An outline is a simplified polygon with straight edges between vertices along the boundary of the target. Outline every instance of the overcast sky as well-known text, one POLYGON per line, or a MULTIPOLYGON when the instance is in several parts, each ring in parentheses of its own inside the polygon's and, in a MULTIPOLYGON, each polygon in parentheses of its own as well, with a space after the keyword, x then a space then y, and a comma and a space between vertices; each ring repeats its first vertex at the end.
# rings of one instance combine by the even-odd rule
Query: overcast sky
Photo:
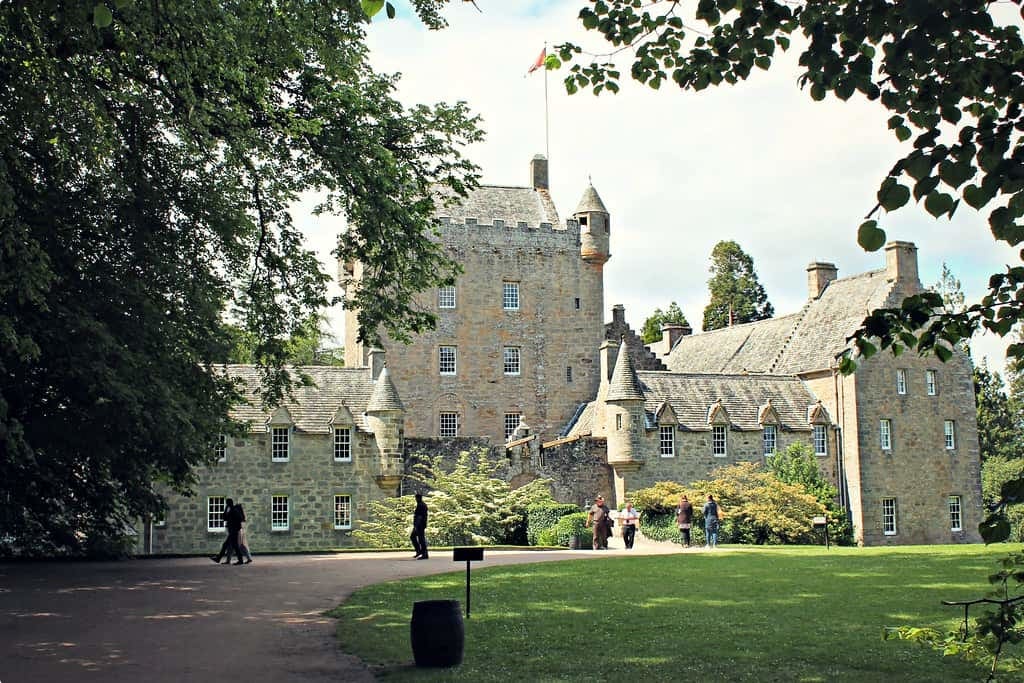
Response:
MULTIPOLYGON (((833 261, 841 277, 884 266, 884 252, 866 253, 856 244, 856 228, 874 205, 877 188, 886 171, 907 151, 887 129, 888 110, 858 97, 844 103, 831 96, 817 103, 797 87, 797 50, 778 54, 770 72, 757 70, 745 83, 686 93, 667 82, 658 92, 626 79, 619 95, 566 94, 559 72, 548 72, 551 193, 563 221, 571 215, 590 178, 611 214, 611 258, 605 269, 606 319, 613 304, 624 304, 628 323, 637 331, 652 311, 677 301, 693 327, 699 330, 707 300, 711 249, 719 240, 735 240, 750 255, 777 315, 796 312, 807 299, 806 266, 811 261, 833 261)), ((468 2, 453 2, 446 15, 451 27, 439 32, 426 31, 401 1, 398 19, 388 21, 382 11, 368 31, 373 64, 378 71, 403 73, 398 96, 406 104, 465 101, 482 117, 487 140, 467 150, 486 184, 527 185, 529 159, 545 151, 544 72, 524 76, 543 46, 571 40, 598 53, 606 48, 596 35, 586 36, 575 19, 583 0, 532 2, 477 0, 481 12, 468 2)), ((962 203, 953 220, 935 220, 916 204, 880 218, 889 238, 917 244, 921 281, 927 286, 937 282, 943 261, 962 282, 969 304, 983 296, 989 275, 1018 262, 1015 250, 992 239, 985 217, 962 203)), ((338 219, 309 217, 306 205, 299 205, 295 216, 333 275, 337 269, 329 253, 342 223, 338 219)), ((991 366, 1002 368, 1005 341, 987 334, 972 343, 976 363, 986 355, 991 366)), ((337 340, 344 340, 340 310, 330 315, 337 340)), ((620 60, 622 74, 629 74, 628 54, 620 60)))

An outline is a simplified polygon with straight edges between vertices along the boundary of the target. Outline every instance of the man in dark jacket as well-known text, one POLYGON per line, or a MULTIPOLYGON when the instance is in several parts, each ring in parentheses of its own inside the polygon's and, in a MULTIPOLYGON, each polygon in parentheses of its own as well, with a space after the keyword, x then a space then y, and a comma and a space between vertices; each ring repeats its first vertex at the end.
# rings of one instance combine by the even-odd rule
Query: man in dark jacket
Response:
POLYGON ((425 531, 427 524, 427 520, 428 510, 421 493, 415 493, 416 505, 413 520, 413 530, 410 537, 415 551, 416 551, 415 559, 423 560, 428 559, 428 555, 427 546, 425 538, 425 531))
POLYGON ((243 524, 246 520, 242 506, 235 506, 233 499, 227 498, 225 510, 222 515, 228 535, 217 555, 211 556, 211 560, 219 564, 222 556, 226 555, 229 564, 232 552, 238 560, 233 564, 239 565, 243 564, 242 553, 239 543, 239 534, 243 524))

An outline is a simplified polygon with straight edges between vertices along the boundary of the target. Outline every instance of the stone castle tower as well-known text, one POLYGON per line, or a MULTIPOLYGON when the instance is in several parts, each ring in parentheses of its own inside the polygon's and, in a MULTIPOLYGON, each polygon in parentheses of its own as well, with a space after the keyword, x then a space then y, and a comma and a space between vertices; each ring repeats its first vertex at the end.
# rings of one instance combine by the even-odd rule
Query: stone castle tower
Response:
MULTIPOLYGON (((610 256, 610 215, 594 187, 587 187, 571 219, 562 224, 549 192, 548 161, 538 154, 531 161, 529 187, 482 185, 456 206, 440 210, 437 219, 442 245, 464 270, 453 288, 442 288, 423 293, 420 305, 437 312, 437 329, 420 335, 409 346, 385 339, 389 374, 400 390, 405 407, 405 434, 410 437, 489 436, 495 444, 503 442, 522 419, 538 434, 557 435, 581 405, 593 398, 600 383, 598 349, 604 337, 603 267, 610 256)), ((369 349, 358 343, 355 311, 346 311, 346 365, 360 367, 369 361, 369 349)), ((361 264, 340 264, 341 275, 358 285, 361 264)))

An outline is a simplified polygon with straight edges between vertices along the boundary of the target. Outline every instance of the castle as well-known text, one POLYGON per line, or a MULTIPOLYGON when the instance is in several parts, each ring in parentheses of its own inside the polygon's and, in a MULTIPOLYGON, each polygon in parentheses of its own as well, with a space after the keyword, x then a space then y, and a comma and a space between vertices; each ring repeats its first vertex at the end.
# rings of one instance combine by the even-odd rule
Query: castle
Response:
MULTIPOLYGON (((561 223, 549 192, 547 159, 531 160, 529 187, 483 186, 437 217, 440 242, 464 270, 455 285, 423 293, 422 305, 435 309, 439 325, 407 346, 385 340, 381 349, 358 343, 352 310, 346 312, 346 368, 308 367, 316 386, 299 389, 293 401, 266 414, 255 399, 234 414, 251 426, 247 437, 226 439, 218 449, 216 465, 201 469, 195 498, 171 497, 166 518, 143 526, 140 552, 209 552, 224 534, 219 515, 228 496, 246 504, 250 542, 260 550, 306 550, 350 545, 353 525, 366 516, 369 502, 399 493, 411 452, 450 454, 478 442, 507 457, 504 474, 514 483, 542 476, 552 479, 556 499, 582 504, 599 492, 611 492, 614 504, 633 491, 666 480, 684 483, 708 477, 717 465, 764 460, 798 440, 810 445, 853 522, 855 540, 862 545, 976 542, 982 513, 979 452, 971 364, 959 350, 951 360, 882 353, 862 362, 854 375, 840 375, 835 358, 870 309, 895 306, 920 288, 915 245, 903 241, 887 244, 885 268, 840 279, 833 263, 808 265, 808 300, 797 313, 695 335, 681 326, 665 326, 663 342, 646 346, 627 324, 622 306, 613 307, 611 323, 604 324, 603 266, 611 256, 611 216, 595 189, 588 186, 571 218, 561 223)), ((362 264, 339 263, 339 275, 348 286, 358 286, 362 264)), ((250 366, 227 368, 255 393, 258 377, 250 366)))

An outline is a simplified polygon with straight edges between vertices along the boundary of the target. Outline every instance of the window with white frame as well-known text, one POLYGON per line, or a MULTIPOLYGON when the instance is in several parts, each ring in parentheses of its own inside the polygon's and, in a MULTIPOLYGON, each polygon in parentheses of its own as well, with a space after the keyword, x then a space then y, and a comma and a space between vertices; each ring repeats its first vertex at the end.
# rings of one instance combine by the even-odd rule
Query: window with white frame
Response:
POLYGON ((337 530, 348 529, 352 529, 352 513, 351 496, 344 494, 336 494, 334 497, 334 528, 337 530))
POLYGON ((439 373, 442 375, 455 375, 457 367, 457 347, 453 346, 439 346, 439 373))
POLYGON ((271 506, 271 531, 285 531, 289 529, 289 497, 286 495, 272 495, 271 506))
POLYGON ((896 386, 897 394, 904 395, 907 393, 907 374, 905 369, 896 369, 896 386))
POLYGON ((897 532, 896 504, 896 498, 882 498, 882 526, 884 535, 895 535, 897 532))
POLYGON ((962 515, 961 496, 957 495, 950 495, 948 501, 950 524, 951 531, 962 531, 962 515))
POLYGON ((880 446, 882 450, 892 450, 892 424, 890 419, 880 419, 880 446))
POLYGON ((442 309, 452 309, 456 308, 456 296, 455 285, 450 286, 443 286, 438 289, 438 307, 442 309))
POLYGON ((503 310, 519 310, 520 306, 519 289, 519 283, 505 281, 503 284, 503 310))
POLYGON ((290 427, 272 427, 271 432, 272 462, 283 462, 289 460, 290 446, 290 427))
POLYGON ((712 427, 712 454, 715 456, 723 456, 727 455, 727 444, 726 437, 727 433, 726 426, 722 425, 716 425, 712 427))
POLYGON ((763 452, 765 456, 771 456, 776 453, 777 445, 777 427, 774 425, 765 425, 763 428, 763 452))
POLYGON ((521 369, 521 364, 520 349, 517 347, 504 347, 503 354, 503 366, 505 375, 519 376, 521 369))
POLYGON ((933 396, 937 394, 936 370, 926 370, 925 376, 926 384, 926 395, 933 396))
POLYGON ((504 418, 504 433, 506 441, 510 438, 521 422, 522 416, 521 412, 511 412, 509 413, 505 413, 504 418))
POLYGON ((659 428, 659 449, 661 457, 675 457, 675 427, 671 425, 661 425, 659 428))
POLYGON ((208 499, 208 513, 207 511, 208 523, 207 528, 209 532, 216 532, 225 530, 225 521, 222 516, 226 509, 226 496, 210 496, 208 499))
POLYGON ((459 416, 457 412, 441 412, 439 416, 439 437, 446 438, 457 437, 459 429, 459 416))
POLYGON ((350 427, 336 427, 334 430, 334 461, 347 462, 352 461, 352 440, 351 442, 352 431, 350 427))
POLYGON ((828 454, 827 443, 827 430, 825 425, 813 425, 813 446, 815 455, 823 456, 828 454))
POLYGON ((953 420, 944 420, 944 434, 945 448, 948 450, 953 450, 956 448, 955 423, 953 420))
POLYGON ((218 462, 226 462, 226 436, 223 434, 219 434, 215 446, 215 454, 218 462))

